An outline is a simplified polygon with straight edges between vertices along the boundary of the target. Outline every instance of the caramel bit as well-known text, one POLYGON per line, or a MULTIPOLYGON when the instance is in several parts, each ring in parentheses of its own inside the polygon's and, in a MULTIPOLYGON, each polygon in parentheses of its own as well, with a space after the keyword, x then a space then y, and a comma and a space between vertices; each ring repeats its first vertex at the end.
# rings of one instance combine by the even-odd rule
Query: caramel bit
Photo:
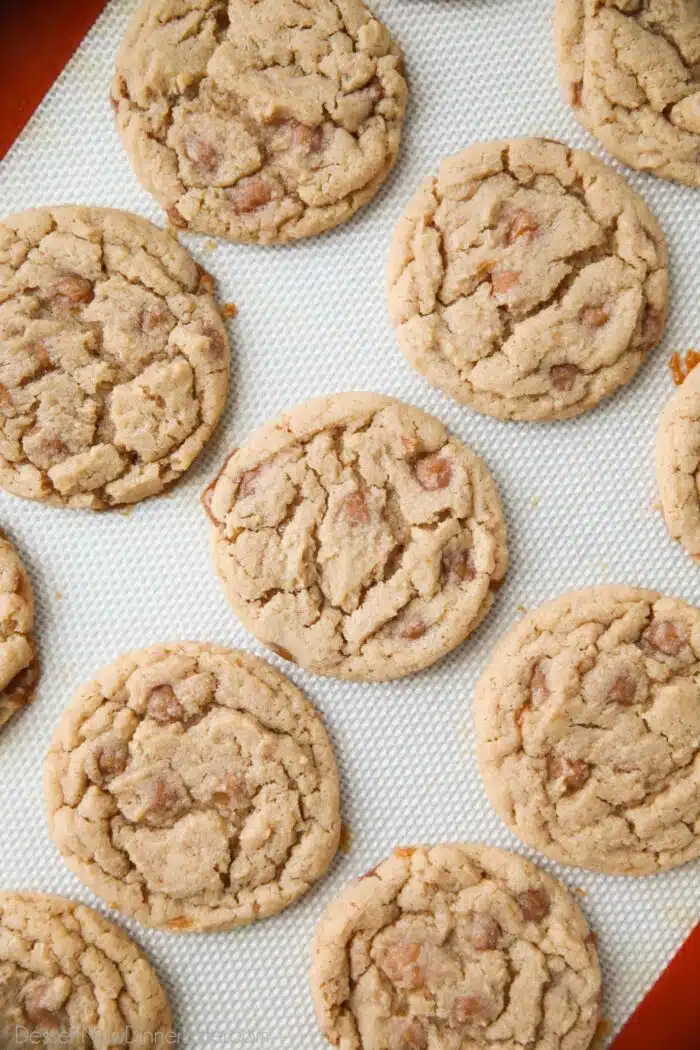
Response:
POLYGON ((425 973, 422 967, 417 964, 420 952, 420 945, 416 943, 399 941, 389 946, 386 951, 382 965, 389 979, 394 983, 413 988, 421 987, 425 982, 425 973))
POLYGON ((523 238, 525 244, 530 244, 537 234, 538 226, 535 216, 530 212, 524 209, 516 209, 510 213, 507 217, 504 233, 505 243, 510 246, 518 239, 523 238))
POLYGON ((34 359, 38 368, 42 371, 46 371, 53 367, 44 343, 40 341, 32 341, 24 346, 25 351, 31 355, 34 359))
POLYGON ((548 896, 544 890, 538 889, 529 889, 517 895, 516 900, 524 917, 528 921, 539 921, 545 917, 549 912, 550 904, 548 896))
POLYGON ((506 293, 519 283, 520 279, 520 274, 514 271, 504 271, 492 276, 492 286, 493 292, 497 295, 502 295, 506 293))
POLYGON ((149 696, 147 707, 147 713, 153 720, 162 725, 177 721, 181 721, 184 717, 184 711, 171 686, 167 685, 162 685, 153 689, 149 696))
POLYGON ((476 569, 473 550, 460 550, 458 551, 447 551, 443 552, 441 564, 443 577, 449 581, 472 581, 476 576, 476 569))
POLYGON ((447 488, 452 478, 452 467, 448 460, 436 454, 421 459, 416 465, 415 472, 418 481, 422 488, 428 491, 433 491, 447 488))
POLYGON ((583 82, 579 80, 573 83, 571 87, 571 105, 575 108, 579 108, 582 103, 583 82))
POLYGON ((400 637, 410 640, 416 640, 424 636, 427 629, 425 623, 417 617, 406 622, 402 627, 400 631, 400 637))
POLYGON ((216 282, 214 277, 208 271, 201 267, 199 267, 199 271, 198 292, 210 295, 214 295, 216 291, 216 282))
POLYGON ((103 776, 112 776, 117 775, 123 772, 127 766, 129 755, 128 745, 122 743, 110 743, 101 747, 97 755, 97 765, 100 772, 103 776))
POLYGON ((352 835, 348 825, 342 822, 341 826, 338 849, 346 855, 350 853, 352 839, 352 835))
POLYGON ((248 795, 246 785, 244 778, 236 774, 229 773, 226 777, 221 789, 213 793, 211 798, 214 804, 223 806, 227 808, 237 808, 245 805, 248 801, 248 795))
POLYGON ((627 676, 619 676, 614 680, 608 695, 608 699, 612 702, 621 704, 627 706, 631 705, 634 701, 636 693, 636 685, 633 679, 627 676))
POLYGON ((538 664, 534 667, 530 685, 530 689, 533 702, 543 702, 549 695, 550 691, 546 675, 541 665, 538 664))
POLYGON ((235 187, 227 193, 235 211, 239 214, 251 212, 269 203, 272 198, 271 190, 261 177, 250 177, 241 179, 235 187))
POLYGON ((76 274, 66 274, 57 280, 55 286, 55 292, 72 306, 90 303, 94 296, 93 284, 88 279, 76 274))
POLYGON ((404 436, 401 436, 401 444, 405 453, 406 457, 410 459, 416 456, 420 450, 420 443, 417 439, 404 436))
POLYGON ((14 402, 6 386, 0 383, 0 410, 11 410, 14 406, 14 402))
POLYGON ((155 308, 145 308, 140 312, 139 325, 142 331, 146 333, 151 332, 160 326, 166 319, 165 311, 155 308))
POLYGON ((274 653, 284 660, 292 663, 296 663, 296 662, 293 656, 289 651, 282 647, 270 643, 269 647, 274 653))
POLYGON ((470 1022, 488 1020, 489 1014, 488 1003, 480 996, 458 996, 454 1002, 453 1013, 455 1019, 458 1024, 467 1024, 470 1022))
POLYGON ((342 502, 342 509, 345 517, 351 526, 357 526, 369 523, 369 511, 364 493, 360 490, 348 495, 342 502))
POLYGON ((582 323, 592 328, 596 328, 604 326, 609 321, 609 313, 605 307, 595 306, 588 306, 581 309, 579 316, 582 323))
POLYGON ((183 931, 191 929, 193 925, 192 920, 184 916, 181 916, 168 920, 165 924, 168 929, 183 931))
POLYGON ((669 361, 669 365, 672 375, 673 381, 675 385, 681 385, 690 373, 700 362, 700 353, 693 350, 688 350, 684 360, 678 352, 672 355, 669 361))
POLYGON ((590 767, 584 760, 572 759, 558 755, 551 755, 548 760, 548 776, 554 780, 561 780, 568 790, 578 790, 585 784, 590 774, 590 767))
POLYGON ((426 1032, 417 1018, 391 1018, 389 1029, 389 1041, 387 1045, 387 1050, 426 1050, 428 1044, 426 1032))
POLYGON ((308 152, 318 151, 322 145, 323 135, 321 127, 311 127, 295 121, 291 143, 293 149, 308 152))
POLYGON ((203 174, 211 174, 216 170, 219 160, 217 152, 211 144, 197 134, 191 133, 185 137, 184 146, 184 153, 191 163, 203 174))
POLYGON ((221 309, 221 313, 225 320, 231 320, 235 318, 238 313, 238 309, 235 303, 223 303, 221 309))
POLYGON ((571 390, 574 384, 576 379, 581 373, 579 368, 572 364, 563 364, 553 366, 550 370, 550 374, 554 387, 558 390, 567 392, 571 390))
POLYGON ((171 205, 166 209, 166 213, 171 224, 176 227, 186 229, 187 227, 187 222, 175 205, 171 205))
POLYGON ((463 929, 467 938, 478 951, 492 950, 497 947, 501 929, 500 925, 491 916, 474 911, 465 921, 463 929))
POLYGON ((677 625, 670 621, 662 621, 652 620, 651 624, 642 634, 643 641, 649 646, 668 656, 677 656, 686 643, 686 639, 677 625))
POLYGON ((257 482, 261 472, 261 467, 257 467, 242 474, 240 478, 237 495, 239 499, 244 499, 251 496, 256 492, 257 486, 257 482))
POLYGON ((415 848, 411 847, 396 847, 393 852, 395 856, 403 858, 410 858, 415 852, 415 848))
POLYGON ((149 803, 148 809, 153 812, 157 812, 166 810, 172 807, 178 800, 178 795, 176 791, 166 783, 163 779, 159 778, 153 783, 149 803))

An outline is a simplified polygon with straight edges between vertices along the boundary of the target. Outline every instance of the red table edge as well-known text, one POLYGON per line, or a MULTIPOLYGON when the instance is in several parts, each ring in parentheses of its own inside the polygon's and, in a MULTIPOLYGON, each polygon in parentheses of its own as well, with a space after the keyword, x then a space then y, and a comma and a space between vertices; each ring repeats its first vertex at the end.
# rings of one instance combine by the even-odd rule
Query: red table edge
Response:
MULTIPOLYGON (((5 155, 108 2, 108 0, 72 0, 56 18, 55 0, 35 0, 30 5, 0 4, 0 64, 7 91, 0 95, 0 162, 5 155)), ((613 1042, 611 1050, 697 1050, 700 1043, 700 924, 694 930, 613 1042)))

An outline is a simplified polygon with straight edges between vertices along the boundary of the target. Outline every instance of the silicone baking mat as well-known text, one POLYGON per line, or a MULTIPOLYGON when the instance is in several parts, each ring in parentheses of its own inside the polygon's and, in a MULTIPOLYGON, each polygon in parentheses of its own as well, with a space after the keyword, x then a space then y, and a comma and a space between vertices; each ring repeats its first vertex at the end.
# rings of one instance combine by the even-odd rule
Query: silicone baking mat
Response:
MULTIPOLYGON (((335 743, 342 776, 346 844, 327 877, 302 902, 274 919, 225 935, 178 937, 124 924, 148 952, 167 986, 175 1009, 178 1045, 196 1050, 321 1049, 307 988, 308 942, 325 902, 397 844, 462 838, 527 851, 502 827, 485 800, 474 761, 470 706, 474 684, 498 638, 524 610, 573 587, 608 582, 644 584, 700 604, 700 577, 694 564, 669 541, 654 502, 653 447, 658 414, 672 390, 666 362, 672 350, 692 346, 700 323, 698 298, 700 194, 626 170, 625 174, 655 210, 669 238, 673 278, 671 313, 666 337, 638 378, 612 400, 577 421, 547 425, 505 424, 471 413, 427 386, 398 353, 386 315, 384 274, 389 237, 400 211, 420 178, 435 169, 440 157, 479 139, 531 134, 554 137, 603 155, 560 101, 554 64, 549 0, 374 0, 374 7, 405 48, 411 99, 400 163, 379 197, 349 224, 317 239, 282 249, 236 246, 197 237, 183 239, 217 279, 222 300, 237 303, 240 313, 231 328, 235 372, 228 409, 215 440, 173 494, 138 506, 131 513, 96 515, 43 508, 0 494, 0 523, 15 540, 33 576, 43 671, 37 701, 0 734, 0 886, 63 893, 102 907, 67 871, 46 836, 40 770, 53 726, 77 686, 122 651, 169 639, 196 638, 245 647, 279 664, 322 710, 335 743), (210 569, 209 525, 196 499, 230 447, 278 410, 314 395, 344 389, 375 390, 398 396, 434 413, 486 458, 499 483, 507 512, 512 560, 510 574, 489 618, 472 639, 435 668, 396 684, 365 686, 315 678, 266 654, 232 617, 210 569)), ((112 0, 0 167, 0 215, 37 204, 78 202, 125 207, 162 223, 161 212, 135 180, 114 131, 107 96, 114 53, 134 5, 133 0, 112 0)), ((539 861, 575 891, 598 937, 605 982, 605 1043, 619 1029, 699 918, 700 864, 661 876, 636 880, 597 876, 539 861)))

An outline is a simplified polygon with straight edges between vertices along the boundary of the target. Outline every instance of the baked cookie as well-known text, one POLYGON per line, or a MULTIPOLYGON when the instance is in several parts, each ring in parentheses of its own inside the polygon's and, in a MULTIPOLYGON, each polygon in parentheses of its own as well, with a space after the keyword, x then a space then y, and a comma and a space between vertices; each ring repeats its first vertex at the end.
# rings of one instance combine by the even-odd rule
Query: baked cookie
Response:
POLYGON ((663 871, 700 856, 700 610, 652 591, 620 586, 607 586, 571 592, 530 612, 504 637, 478 683, 474 709, 479 763, 487 795, 504 823, 523 841, 560 862, 605 873, 639 875, 663 871))
POLYGON ((400 51, 386 29, 359 0, 189 0, 185 6, 166 0, 143 0, 132 20, 119 53, 112 94, 118 129, 139 181, 160 201, 174 225, 243 242, 278 243, 319 233, 346 220, 375 195, 396 161, 407 94, 400 51))
POLYGON ((121 929, 90 908, 60 897, 29 893, 0 893, 0 1045, 7 1050, 23 1046, 87 1048, 93 1047, 137 1049, 146 1046, 172 1045, 171 1015, 166 996, 154 970, 136 944, 121 929))
POLYGON ((501 1050, 560 1048, 586 1050, 594 1035, 599 1016, 601 976, 593 938, 580 910, 564 886, 519 855, 478 845, 449 844, 396 850, 391 857, 348 887, 327 909, 317 929, 312 951, 311 988, 319 1022, 329 1042, 346 1050, 486 1050, 496 1046, 501 1050))
POLYGON ((317 711, 284 676, 254 656, 208 644, 187 642, 156 646, 121 657, 80 691, 62 717, 46 760, 45 785, 50 833, 72 872, 113 907, 147 925, 178 931, 223 931, 276 913, 302 895, 327 869, 337 850, 340 830, 338 774, 331 744, 317 711))
POLYGON ((657 476, 664 518, 673 539, 680 541, 693 558, 700 561, 700 369, 696 368, 688 376, 674 394, 662 414, 657 435, 656 454, 657 476))
POLYGON ((0 530, 0 726, 6 723, 15 712, 33 700, 39 676, 39 665, 33 633, 34 603, 32 590, 29 578, 14 546, 0 530))
POLYGON ((374 393, 349 393, 310 400, 266 424, 232 454, 202 499, 214 526, 213 558, 230 603, 246 627, 279 655, 319 674, 366 681, 390 680, 427 667, 462 642, 485 617, 507 569, 506 531, 497 489, 483 461, 449 434, 438 420, 408 405, 374 393))
POLYGON ((61 506, 102 509, 139 500, 162 491, 188 468, 212 433, 222 411, 228 389, 229 359, 227 335, 212 294, 213 280, 170 235, 135 215, 111 209, 68 206, 36 209, 0 221, 0 485, 12 494, 61 506))
POLYGON ((580 122, 596 136, 610 153, 634 168, 695 186, 700 186, 700 6, 693 0, 557 0, 554 25, 560 81, 566 98, 580 122))
POLYGON ((503 420, 553 420, 579 415, 630 380, 661 336, 666 318, 668 289, 667 251, 662 231, 644 202, 619 175, 590 155, 550 140, 522 139, 478 144, 442 162, 438 175, 424 181, 399 222, 391 247, 388 278, 389 306, 400 347, 408 359, 429 381, 460 402, 503 420))

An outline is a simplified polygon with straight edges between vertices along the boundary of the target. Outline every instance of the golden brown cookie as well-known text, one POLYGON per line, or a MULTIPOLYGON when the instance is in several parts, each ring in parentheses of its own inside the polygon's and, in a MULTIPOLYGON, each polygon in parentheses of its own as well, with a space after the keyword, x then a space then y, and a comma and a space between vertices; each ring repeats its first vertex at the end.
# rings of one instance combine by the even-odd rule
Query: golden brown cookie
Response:
POLYGON ((265 424, 231 455, 202 500, 214 525, 213 558, 231 605, 246 626, 279 655, 320 674, 372 682, 396 678, 427 667, 461 643, 487 615, 507 567, 506 531, 497 488, 483 461, 448 433, 440 421, 409 405, 381 395, 347 393, 314 399, 265 424))
POLYGON ((479 411, 507 420, 548 420, 569 418, 588 410, 632 378, 664 331, 668 294, 667 250, 661 229, 642 199, 618 174, 591 155, 547 139, 518 139, 477 144, 442 162, 437 176, 425 180, 403 214, 393 239, 388 270, 389 307, 400 348, 414 367, 443 392, 479 411))
POLYGON ((560 862, 611 874, 640 875, 666 870, 700 856, 700 610, 681 601, 638 588, 607 586, 571 592, 530 612, 504 637, 478 683, 474 709, 479 763, 488 797, 501 818, 523 841, 560 862))
POLYGON ((328 907, 318 926, 312 952, 311 988, 319 1022, 329 1043, 347 1050, 486 1050, 560 1049, 587 1050, 594 1035, 599 1017, 601 976, 593 938, 580 910, 564 886, 522 856, 478 845, 447 844, 429 847, 395 849, 391 857, 351 885, 328 907))
POLYGON ((226 332, 212 293, 213 282, 174 238, 136 215, 111 209, 67 206, 31 210, 0 221, 0 486, 15 495, 60 506, 101 509, 134 502, 163 491, 186 471, 214 430, 225 403, 229 376, 229 352, 226 332))
POLYGON ((132 20, 118 56, 112 94, 118 130, 139 179, 163 205, 173 225, 240 241, 275 243, 317 234, 346 220, 375 195, 397 158, 407 93, 400 50, 384 26, 360 0, 189 0, 185 6, 166 0, 143 0, 132 20))
POLYGON ((320 717, 307 699, 280 673, 252 655, 204 643, 185 642, 156 646, 121 657, 80 690, 63 715, 46 760, 45 785, 50 833, 71 870, 105 902, 146 925, 180 932, 224 930, 275 914, 301 896, 327 869, 337 849, 340 831, 338 774, 331 744, 320 717))

